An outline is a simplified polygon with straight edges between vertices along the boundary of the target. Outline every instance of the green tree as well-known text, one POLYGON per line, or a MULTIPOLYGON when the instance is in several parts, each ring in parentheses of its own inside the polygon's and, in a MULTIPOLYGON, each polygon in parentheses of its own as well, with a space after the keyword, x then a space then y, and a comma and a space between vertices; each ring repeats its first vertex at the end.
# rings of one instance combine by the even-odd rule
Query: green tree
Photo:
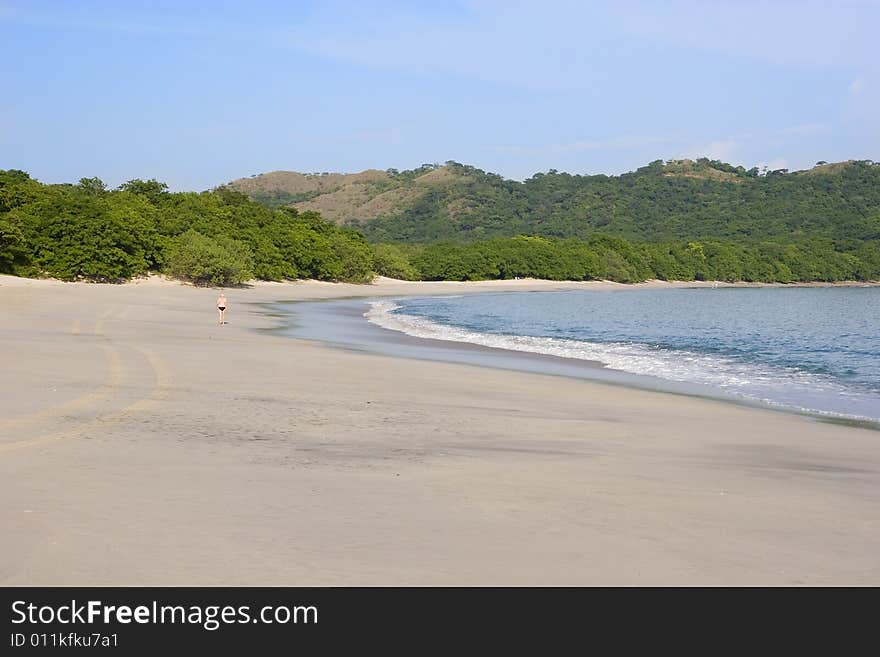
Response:
POLYGON ((33 272, 68 280, 120 281, 144 273, 154 265, 157 239, 152 207, 144 201, 132 198, 114 203, 108 197, 78 186, 54 188, 34 202, 20 207, 12 212, 12 217, 21 233, 33 272))
POLYGON ((175 239, 168 258, 167 269, 172 276, 200 285, 209 285, 222 286, 240 284, 252 278, 252 256, 246 244, 227 237, 210 238, 190 229, 175 239))
POLYGON ((402 246, 394 244, 373 244, 372 249, 373 261, 373 271, 378 275, 401 280, 416 280, 420 279, 420 274, 410 261, 408 255, 402 246))
POLYGON ((82 190, 95 195, 101 194, 107 191, 107 186, 99 177, 92 177, 90 178, 80 178, 78 185, 82 190))
POLYGON ((139 179, 132 179, 119 186, 118 190, 142 196, 146 198, 154 205, 158 205, 169 197, 168 188, 168 184, 152 179, 146 181, 139 179))
POLYGON ((12 274, 19 273, 27 273, 26 267, 29 263, 27 251, 22 233, 10 214, 0 214, 0 273, 12 274))

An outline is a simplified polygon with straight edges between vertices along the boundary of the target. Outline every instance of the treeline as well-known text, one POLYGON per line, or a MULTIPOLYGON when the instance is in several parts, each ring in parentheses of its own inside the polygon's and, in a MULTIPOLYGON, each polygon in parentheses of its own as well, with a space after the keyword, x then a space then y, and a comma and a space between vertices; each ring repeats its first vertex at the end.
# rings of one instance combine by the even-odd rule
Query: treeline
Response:
POLYGON ((522 183, 455 162, 445 164, 452 175, 445 184, 438 184, 412 202, 383 216, 357 224, 370 241, 421 244, 442 241, 472 241, 526 234, 549 237, 587 239, 598 232, 631 240, 660 241, 707 239, 745 241, 823 238, 864 240, 880 238, 880 164, 867 160, 833 164, 819 163, 812 169, 800 172, 747 170, 717 161, 704 159, 665 162, 658 160, 627 174, 617 175, 574 175, 553 170, 536 174, 522 183))
POLYGON ((590 280, 601 279, 630 283, 652 279, 689 281, 706 280, 789 283, 815 281, 880 280, 880 242, 851 242, 843 244, 821 239, 795 242, 761 242, 750 244, 738 244, 715 240, 683 242, 633 242, 611 236, 597 236, 584 240, 520 236, 465 243, 442 243, 419 246, 390 244, 374 245, 374 251, 382 256, 377 262, 377 272, 391 277, 418 280, 477 280, 531 277, 553 280, 590 280))
POLYGON ((635 241, 596 233, 582 240, 532 236, 501 237, 469 242, 446 242, 423 245, 368 243, 359 231, 323 221, 317 213, 266 207, 227 187, 200 193, 169 193, 166 185, 154 180, 132 180, 111 191, 98 178, 82 179, 75 185, 43 185, 19 170, 0 171, 0 272, 32 277, 47 276, 68 280, 123 281, 155 270, 199 284, 229 285, 255 279, 278 280, 306 278, 333 281, 367 282, 377 274, 409 280, 470 280, 529 277, 557 280, 608 279, 624 283, 650 279, 790 282, 794 281, 880 280, 880 242, 876 240, 849 240, 818 237, 735 242, 721 239, 635 241))
POLYGON ((0 171, 0 272, 26 276, 48 276, 66 280, 123 281, 154 270, 200 284, 237 284, 253 278, 272 280, 307 278, 335 281, 365 282, 372 278, 373 254, 360 232, 325 222, 315 213, 299 213, 293 209, 271 210, 235 191, 223 189, 200 193, 169 193, 164 182, 132 180, 111 191, 98 178, 82 179, 75 185, 43 185, 19 170, 0 171))

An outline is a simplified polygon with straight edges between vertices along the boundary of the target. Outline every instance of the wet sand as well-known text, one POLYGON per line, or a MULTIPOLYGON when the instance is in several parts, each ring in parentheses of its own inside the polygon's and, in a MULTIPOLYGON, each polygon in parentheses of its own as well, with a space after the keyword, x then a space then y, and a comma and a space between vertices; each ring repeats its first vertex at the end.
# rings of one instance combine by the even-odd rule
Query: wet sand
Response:
POLYGON ((303 282, 229 290, 229 325, 217 326, 213 291, 153 279, 123 286, 72 284, 0 277, 3 377, 0 398, 0 584, 172 585, 449 584, 880 584, 880 433, 776 412, 567 378, 345 351, 255 330, 274 326, 258 304, 286 300, 512 289, 622 288, 627 286, 514 281, 471 284, 380 282, 372 287, 303 282))

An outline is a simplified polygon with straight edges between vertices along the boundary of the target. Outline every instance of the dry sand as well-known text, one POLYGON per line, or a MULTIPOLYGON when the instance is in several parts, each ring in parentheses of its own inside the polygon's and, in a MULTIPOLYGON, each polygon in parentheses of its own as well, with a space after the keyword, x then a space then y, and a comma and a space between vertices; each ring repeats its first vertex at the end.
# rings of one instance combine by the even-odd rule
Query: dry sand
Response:
POLYGON ((380 282, 372 287, 316 283, 266 284, 229 292, 229 325, 218 327, 213 306, 217 292, 153 279, 120 287, 0 278, 3 381, 0 402, 0 584, 174 585, 479 584, 880 584, 880 433, 770 411, 558 377, 354 353, 252 330, 273 324, 252 302, 360 295, 623 286, 520 281, 477 284, 380 282))

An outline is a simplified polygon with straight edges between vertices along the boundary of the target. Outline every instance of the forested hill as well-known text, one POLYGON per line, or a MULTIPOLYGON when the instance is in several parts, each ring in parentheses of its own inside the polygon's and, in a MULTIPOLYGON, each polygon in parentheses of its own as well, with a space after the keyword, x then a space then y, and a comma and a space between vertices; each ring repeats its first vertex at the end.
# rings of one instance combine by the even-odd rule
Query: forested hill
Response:
POLYGON ((336 223, 356 225, 371 241, 419 243, 468 240, 525 234, 565 238, 586 238, 597 233, 649 241, 719 238, 742 241, 782 238, 789 240, 825 238, 863 241, 880 237, 880 164, 868 160, 818 164, 806 171, 744 169, 713 160, 656 161, 623 175, 573 175, 552 170, 518 182, 462 164, 426 165, 413 171, 368 171, 358 174, 304 174, 277 172, 233 181, 230 186, 269 206, 291 205, 303 210, 316 210, 336 223))
MULTIPOLYGON (((376 241, 368 242, 357 229, 324 220, 319 213, 286 207, 266 207, 234 189, 171 193, 162 181, 133 179, 111 190, 99 178, 83 178, 74 184, 42 184, 21 170, 0 170, 0 273, 71 280, 120 281, 155 271, 205 286, 239 284, 252 278, 278 280, 304 278, 365 283, 377 275, 416 280, 473 280, 526 277, 560 280, 607 280, 634 282, 649 279, 789 282, 806 281, 880 281, 880 242, 878 238, 877 167, 866 163, 828 166, 810 174, 774 174, 758 178, 747 172, 697 164, 659 165, 626 176, 579 178, 551 172, 519 184, 455 164, 411 172, 369 172, 355 183, 349 178, 317 181, 331 185, 387 185, 386 196, 378 195, 370 207, 406 201, 409 215, 372 219, 363 225, 376 241), (415 244, 379 242, 393 236, 416 240, 478 235, 481 227, 486 239, 415 244), (584 207, 611 208, 606 224, 597 210, 584 207), (624 239, 627 230, 652 239, 624 239), (550 235, 491 236, 542 231, 550 235), (557 237, 570 232, 585 238, 557 237)), ((320 187, 298 193, 334 194, 320 187)), ((299 183, 315 186, 316 181, 303 176, 299 183)))

